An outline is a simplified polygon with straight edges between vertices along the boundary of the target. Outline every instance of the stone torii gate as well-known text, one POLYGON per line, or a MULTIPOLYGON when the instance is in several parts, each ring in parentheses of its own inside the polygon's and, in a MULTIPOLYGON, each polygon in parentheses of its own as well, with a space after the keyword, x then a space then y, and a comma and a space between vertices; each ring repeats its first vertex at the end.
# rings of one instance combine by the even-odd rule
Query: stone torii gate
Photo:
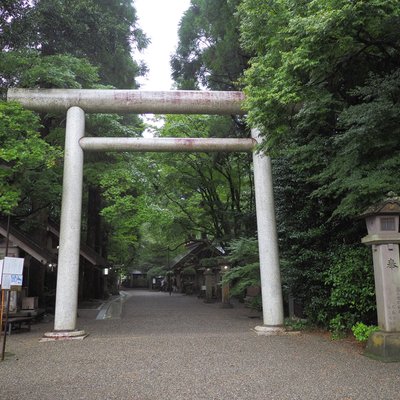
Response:
POLYGON ((283 307, 272 183, 271 163, 270 158, 261 152, 256 152, 255 145, 260 141, 258 129, 253 128, 251 139, 213 138, 96 138, 84 137, 85 125, 85 113, 190 114, 244 114, 242 107, 244 96, 242 92, 190 91, 160 91, 72 89, 9 89, 7 97, 7 101, 16 101, 26 108, 39 112, 67 112, 62 201, 54 331, 44 334, 48 339, 76 339, 86 337, 86 332, 76 329, 78 293, 79 259, 84 151, 128 151, 211 152, 215 151, 234 152, 253 151, 253 159, 259 250, 263 312, 263 325, 255 328, 256 332, 263 335, 283 333, 283 307))

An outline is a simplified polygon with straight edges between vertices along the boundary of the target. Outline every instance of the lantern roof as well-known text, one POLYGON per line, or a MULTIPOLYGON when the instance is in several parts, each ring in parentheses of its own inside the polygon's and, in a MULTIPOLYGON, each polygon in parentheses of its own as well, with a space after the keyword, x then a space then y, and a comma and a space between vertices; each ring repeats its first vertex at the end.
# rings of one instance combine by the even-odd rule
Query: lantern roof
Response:
POLYGON ((393 197, 389 197, 384 200, 369 207, 359 216, 362 217, 366 217, 374 215, 385 215, 396 214, 400 215, 400 197, 396 196, 395 197, 393 193, 393 197))

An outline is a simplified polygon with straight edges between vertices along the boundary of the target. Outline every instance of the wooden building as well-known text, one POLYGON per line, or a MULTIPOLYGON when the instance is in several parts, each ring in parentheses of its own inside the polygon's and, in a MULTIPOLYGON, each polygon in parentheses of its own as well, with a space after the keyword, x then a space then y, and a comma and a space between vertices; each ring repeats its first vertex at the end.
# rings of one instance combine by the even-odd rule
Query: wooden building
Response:
POLYGON ((173 271, 173 278, 176 284, 178 291, 187 294, 204 294, 205 290, 205 270, 212 271, 212 279, 213 295, 216 299, 220 297, 220 267, 216 259, 224 255, 224 251, 220 248, 216 247, 206 240, 195 240, 185 244, 186 250, 173 259, 168 268, 173 271), (211 260, 210 264, 205 267, 203 260, 211 260), (211 261, 215 259, 214 263, 211 261))
MULTIPOLYGON (((38 298, 39 307, 50 311, 54 308, 57 273, 57 264, 59 233, 57 226, 53 223, 48 223, 46 230, 46 246, 41 246, 30 236, 12 225, 9 227, 8 238, 8 257, 24 257, 24 267, 23 284, 26 296, 38 298)), ((103 274, 103 270, 107 267, 107 261, 93 250, 85 244, 81 244, 80 255, 79 301, 95 298, 103 298, 108 296, 106 278, 103 274)), ((6 251, 7 223, 0 221, 0 259, 4 257, 6 251)))

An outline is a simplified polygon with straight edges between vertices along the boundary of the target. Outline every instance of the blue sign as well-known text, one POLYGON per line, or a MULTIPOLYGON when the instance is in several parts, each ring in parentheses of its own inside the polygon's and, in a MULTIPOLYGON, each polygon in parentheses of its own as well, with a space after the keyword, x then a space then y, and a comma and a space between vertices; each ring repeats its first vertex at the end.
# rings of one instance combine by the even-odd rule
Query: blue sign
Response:
POLYGON ((22 286, 23 276, 18 274, 11 274, 11 278, 10 283, 11 286, 22 286))

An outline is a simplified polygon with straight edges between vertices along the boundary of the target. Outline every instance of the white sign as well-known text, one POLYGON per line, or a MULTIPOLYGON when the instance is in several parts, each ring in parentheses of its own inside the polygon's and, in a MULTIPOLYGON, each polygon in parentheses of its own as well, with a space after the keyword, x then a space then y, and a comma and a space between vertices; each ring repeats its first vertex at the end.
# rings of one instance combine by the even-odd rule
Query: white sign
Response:
POLYGON ((9 274, 3 274, 2 287, 3 290, 9 290, 11 286, 11 275, 9 274))
POLYGON ((0 260, 0 284, 3 290, 10 290, 11 287, 18 286, 22 286, 23 280, 23 274, 24 258, 6 257, 2 260, 0 260))
POLYGON ((23 274, 24 258, 9 257, 5 257, 3 261, 3 274, 12 274, 21 275, 23 274))

